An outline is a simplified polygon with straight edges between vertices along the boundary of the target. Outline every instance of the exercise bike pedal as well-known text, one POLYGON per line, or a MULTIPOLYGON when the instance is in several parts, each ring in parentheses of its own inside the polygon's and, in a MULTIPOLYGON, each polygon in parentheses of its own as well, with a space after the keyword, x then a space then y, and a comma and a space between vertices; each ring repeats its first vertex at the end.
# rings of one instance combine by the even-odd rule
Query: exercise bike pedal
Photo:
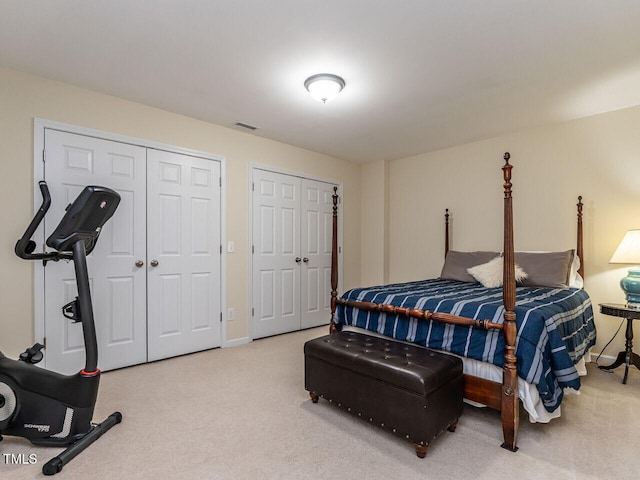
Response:
POLYGON ((76 323, 81 321, 80 307, 77 296, 76 299, 68 303, 62 307, 62 313, 64 317, 69 319, 76 323))
POLYGON ((32 347, 27 349, 19 355, 20 360, 32 364, 36 364, 40 362, 43 358, 43 354, 41 351, 45 346, 39 343, 35 343, 32 347))

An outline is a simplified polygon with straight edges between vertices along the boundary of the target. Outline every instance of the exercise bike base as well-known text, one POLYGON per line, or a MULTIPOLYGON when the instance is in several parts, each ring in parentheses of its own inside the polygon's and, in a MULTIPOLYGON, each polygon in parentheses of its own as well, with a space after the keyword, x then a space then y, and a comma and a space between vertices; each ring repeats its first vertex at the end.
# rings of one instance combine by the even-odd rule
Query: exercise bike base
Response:
POLYGON ((60 472, 64 466, 99 438, 111 428, 122 421, 122 414, 119 412, 114 412, 101 423, 96 425, 83 437, 75 442, 57 456, 48 461, 42 468, 43 474, 50 476, 60 472))

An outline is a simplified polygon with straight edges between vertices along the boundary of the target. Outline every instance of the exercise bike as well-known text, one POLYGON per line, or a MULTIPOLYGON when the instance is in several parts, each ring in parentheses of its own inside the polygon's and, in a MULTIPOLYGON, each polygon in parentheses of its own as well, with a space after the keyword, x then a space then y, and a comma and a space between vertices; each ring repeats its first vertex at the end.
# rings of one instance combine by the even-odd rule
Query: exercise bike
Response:
POLYGON ((100 372, 97 367, 97 344, 86 257, 94 248, 103 226, 114 213, 120 201, 119 194, 108 188, 96 186, 85 187, 73 203, 69 205, 60 223, 45 243, 53 251, 34 254, 36 244, 31 238, 47 213, 52 200, 46 182, 41 181, 39 185, 42 196, 42 204, 20 240, 16 243, 15 252, 22 259, 48 261, 71 260, 74 264, 78 295, 75 300, 65 305, 62 310, 65 317, 73 321, 82 323, 86 357, 85 367, 74 375, 66 376, 34 366, 43 358, 43 345, 38 343, 21 354, 19 360, 8 359, 0 351, 0 441, 3 435, 24 437, 36 445, 69 447, 44 465, 42 470, 45 475, 53 475, 107 431, 122 420, 122 415, 116 411, 100 424, 91 424, 98 391, 100 372))

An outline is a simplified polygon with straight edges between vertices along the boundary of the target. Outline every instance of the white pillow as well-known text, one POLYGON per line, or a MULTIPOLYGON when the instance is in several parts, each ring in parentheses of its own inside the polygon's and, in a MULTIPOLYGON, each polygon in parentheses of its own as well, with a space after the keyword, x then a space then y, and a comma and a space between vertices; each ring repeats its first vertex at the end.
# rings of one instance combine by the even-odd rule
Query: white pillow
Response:
POLYGON ((581 264, 580 257, 576 254, 574 257, 571 269, 569 281, 569 288, 576 288, 581 289, 584 285, 583 279, 578 272, 581 264))
POLYGON ((571 288, 581 289, 584 288, 584 280, 580 274, 576 274, 575 278, 573 280, 569 285, 570 289, 571 288))
MULTIPOLYGON (((502 286, 503 282, 503 257, 497 257, 488 262, 468 269, 467 268, 468 273, 474 277, 478 281, 486 288, 496 288, 502 286)), ((515 265, 515 277, 517 282, 521 281, 527 278, 527 273, 522 270, 518 265, 515 265)))

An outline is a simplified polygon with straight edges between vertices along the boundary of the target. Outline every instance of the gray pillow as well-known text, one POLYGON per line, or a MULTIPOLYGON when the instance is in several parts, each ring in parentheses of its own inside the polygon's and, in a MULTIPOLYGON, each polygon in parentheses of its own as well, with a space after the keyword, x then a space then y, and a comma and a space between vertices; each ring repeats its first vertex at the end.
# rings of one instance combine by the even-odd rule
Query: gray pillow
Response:
POLYGON ((575 254, 574 250, 568 250, 563 252, 515 252, 515 262, 529 275, 518 285, 525 286, 534 286, 558 288, 568 288, 570 279, 571 268, 575 254))
POLYGON ((478 265, 486 263, 501 254, 497 252, 482 251, 464 252, 450 250, 447 254, 440 278, 450 280, 456 280, 466 282, 477 283, 477 280, 466 271, 468 269, 478 265))

